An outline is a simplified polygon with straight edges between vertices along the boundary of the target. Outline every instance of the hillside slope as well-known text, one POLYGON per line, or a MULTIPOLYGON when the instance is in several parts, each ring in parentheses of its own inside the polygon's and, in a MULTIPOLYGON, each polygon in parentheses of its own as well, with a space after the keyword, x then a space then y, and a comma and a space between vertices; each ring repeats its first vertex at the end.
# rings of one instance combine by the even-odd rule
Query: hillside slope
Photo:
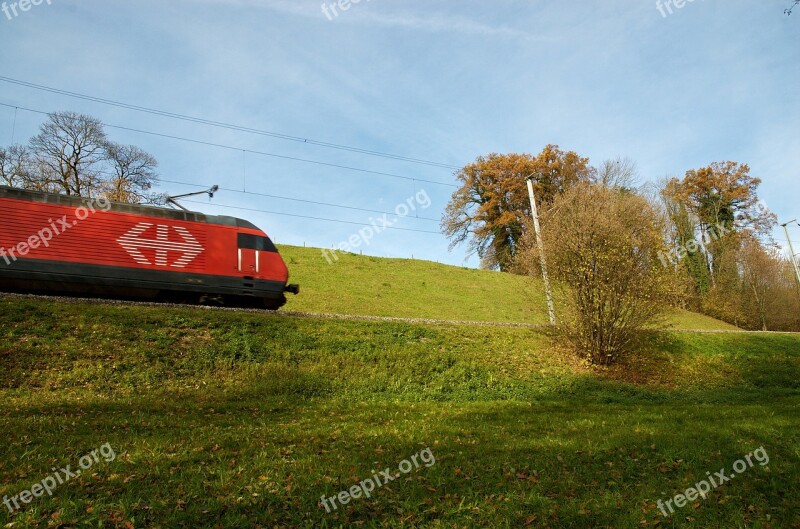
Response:
POLYGON ((0 296, 0 477, 0 497, 14 497, 58 468, 76 468, 86 453, 107 445, 116 455, 12 513, 0 507, 0 526, 22 529, 62 527, 385 528, 531 527, 536 528, 615 527, 794 528, 800 495, 799 415, 800 336, 785 335, 665 333, 654 338, 642 360, 602 373, 591 373, 560 352, 543 330, 300 318, 282 314, 0 296), (771 460, 768 467, 756 464, 734 482, 665 518, 656 503, 688 488, 708 472, 727 467, 761 446, 771 460), (399 468, 399 462, 429 448, 436 461, 330 513, 319 500, 337 495, 382 469, 399 468))
MULTIPOLYGON (((301 284, 301 295, 290 298, 285 310, 373 316, 543 324, 547 323, 547 312, 542 280, 508 274, 445 265, 427 261, 382 258, 340 253, 338 261, 328 262, 320 249, 289 246, 281 246, 280 250, 289 267, 292 282, 301 284)), ((706 316, 685 311, 673 311, 668 322, 676 329, 697 330, 737 330, 733 326, 706 316)))

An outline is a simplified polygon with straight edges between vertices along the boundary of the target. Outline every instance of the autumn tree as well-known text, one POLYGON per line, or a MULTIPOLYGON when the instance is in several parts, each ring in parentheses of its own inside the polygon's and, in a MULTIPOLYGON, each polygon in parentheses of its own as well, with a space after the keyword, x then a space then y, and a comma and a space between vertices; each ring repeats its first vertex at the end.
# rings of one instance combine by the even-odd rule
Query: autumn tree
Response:
POLYGON ((773 309, 768 315, 769 330, 800 332, 800 286, 797 281, 794 268, 789 259, 780 258, 781 272, 778 278, 779 283, 771 296, 773 309))
POLYGON ((772 328, 784 319, 775 307, 775 299, 791 299, 786 290, 794 287, 785 281, 785 264, 775 252, 772 231, 777 221, 775 216, 758 198, 757 191, 761 180, 751 176, 749 166, 728 161, 689 171, 682 180, 672 179, 663 188, 661 193, 671 221, 671 236, 667 239, 673 250, 670 254, 680 256, 673 264, 677 268, 683 269, 693 281, 696 298, 695 309, 738 326, 754 329, 772 328))
POLYGON ((529 154, 490 154, 461 169, 456 175, 462 185, 454 193, 445 211, 441 225, 444 232, 449 239, 451 248, 468 241, 470 250, 478 254, 484 268, 498 268, 503 271, 510 270, 519 249, 519 244, 528 226, 531 212, 526 183, 526 179, 533 176, 535 193, 542 206, 549 206, 558 195, 577 183, 587 181, 593 173, 588 160, 571 151, 566 152, 554 145, 548 145, 536 156, 529 154))
POLYGON ((699 220, 681 196, 680 183, 676 178, 665 183, 659 194, 669 221, 667 225, 666 239, 672 250, 662 255, 662 263, 666 266, 673 267, 678 273, 684 273, 691 285, 692 291, 700 297, 710 289, 710 272, 707 256, 703 248, 698 244, 692 244, 697 238, 699 231, 699 220))
POLYGON ((736 272, 723 274, 717 286, 704 297, 702 306, 703 312, 743 328, 753 330, 766 330, 800 331, 800 294, 793 269, 790 262, 775 245, 764 243, 751 232, 745 232, 738 235, 741 241, 736 253, 725 254, 726 265, 736 272))
POLYGON ((701 169, 688 171, 682 181, 676 183, 676 196, 683 201, 697 217, 703 230, 718 233, 722 231, 737 231, 748 228, 758 234, 768 234, 777 222, 775 216, 761 206, 757 193, 761 180, 750 175, 749 165, 730 161, 713 163, 701 169))
POLYGON ((662 220, 646 198, 618 187, 582 183, 573 187, 555 199, 553 208, 543 217, 543 233, 552 275, 562 288, 564 308, 559 315, 564 334, 593 365, 609 365, 631 349, 643 329, 655 323, 671 302, 670 272, 658 259, 664 249, 662 220))
MULTIPOLYGON (((708 277, 712 288, 723 272, 724 254, 736 250, 740 240, 735 234, 748 231, 763 237, 768 237, 776 222, 776 217, 760 204, 757 193, 761 180, 751 176, 749 166, 730 161, 713 163, 704 168, 688 171, 682 180, 673 179, 668 182, 665 194, 676 203, 677 209, 684 208, 689 217, 696 225, 694 240, 699 241, 708 267, 708 277)), ((690 253, 688 266, 694 269, 695 278, 701 286, 705 281, 697 265, 700 259, 690 253)), ((691 239, 679 241, 684 245, 691 243, 691 239)), ((683 233, 682 239, 688 237, 690 233, 683 233)))
POLYGON ((741 284, 744 313, 751 315, 750 327, 757 327, 761 330, 765 331, 769 330, 770 316, 774 311, 774 302, 778 296, 778 292, 782 287, 782 261, 775 251, 766 250, 757 239, 748 235, 743 241, 740 256, 741 284))

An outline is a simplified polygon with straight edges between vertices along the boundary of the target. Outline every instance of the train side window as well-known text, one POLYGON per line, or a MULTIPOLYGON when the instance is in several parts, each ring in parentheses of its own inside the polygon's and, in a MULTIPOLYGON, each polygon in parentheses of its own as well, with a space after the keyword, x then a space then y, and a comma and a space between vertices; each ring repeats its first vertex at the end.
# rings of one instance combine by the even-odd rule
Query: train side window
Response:
POLYGON ((260 251, 264 251, 277 253, 278 251, 272 241, 267 237, 240 233, 238 236, 238 247, 244 249, 250 249, 260 251))

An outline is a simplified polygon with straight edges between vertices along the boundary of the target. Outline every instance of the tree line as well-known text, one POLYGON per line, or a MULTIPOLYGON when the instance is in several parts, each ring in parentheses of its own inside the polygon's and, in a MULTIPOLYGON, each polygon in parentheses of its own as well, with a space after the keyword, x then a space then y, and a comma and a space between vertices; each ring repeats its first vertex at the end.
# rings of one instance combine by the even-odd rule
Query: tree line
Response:
POLYGON ((761 179, 751 176, 748 165, 730 161, 716 162, 655 184, 639 186, 636 165, 628 159, 609 160, 594 168, 586 157, 549 144, 538 154, 491 154, 480 157, 455 173, 461 185, 453 194, 440 224, 452 247, 464 243, 479 256, 483 267, 518 274, 539 274, 540 264, 534 238, 526 180, 531 178, 539 207, 547 260, 557 284, 561 328, 593 364, 608 364, 632 347, 641 330, 654 327, 671 307, 680 307, 710 315, 746 329, 769 330, 800 330, 800 291, 789 259, 783 255, 771 234, 778 220, 757 196, 761 179))
POLYGON ((48 119, 39 127, 39 132, 24 145, 18 144, 0 148, 0 183, 13 187, 78 196, 94 197, 101 196, 113 201, 128 203, 163 203, 163 197, 151 191, 158 179, 156 159, 149 153, 134 145, 119 144, 109 139, 101 122, 93 117, 72 112, 56 112, 48 115, 48 119))

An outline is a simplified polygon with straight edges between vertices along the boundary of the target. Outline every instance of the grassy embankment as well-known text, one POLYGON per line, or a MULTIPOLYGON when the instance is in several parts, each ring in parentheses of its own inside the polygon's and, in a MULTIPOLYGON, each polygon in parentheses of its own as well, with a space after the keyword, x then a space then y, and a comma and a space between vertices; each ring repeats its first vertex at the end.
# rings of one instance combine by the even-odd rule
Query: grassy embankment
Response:
MULTIPOLYGON (((540 324, 547 323, 546 303, 541 281, 518 276, 443 265, 428 261, 415 261, 403 259, 388 259, 339 253, 339 260, 329 264, 319 249, 282 246, 281 251, 291 271, 291 281, 302 284, 301 296, 290 297, 286 310, 362 315, 437 319, 443 320, 510 322, 540 324)), ((737 330, 734 326, 706 316, 677 309, 669 314, 667 323, 675 329, 708 330, 737 330)))
POLYGON ((11 516, 0 508, 0 527, 194 527, 505 527, 797 527, 800 484, 800 337, 784 335, 716 334, 666 334, 654 338, 645 360, 598 376, 575 365, 544 333, 527 329, 326 320, 266 314, 94 304, 55 304, 49 301, 0 299, 0 432, 0 495, 15 495, 51 474, 51 467, 77 466, 79 457, 110 442, 117 460, 102 463, 11 516), (668 519, 661 516, 654 502, 674 495, 761 446, 770 454, 769 467, 757 466, 668 519), (329 514, 317 504, 322 495, 331 496, 420 451, 430 446, 437 462, 329 514))

